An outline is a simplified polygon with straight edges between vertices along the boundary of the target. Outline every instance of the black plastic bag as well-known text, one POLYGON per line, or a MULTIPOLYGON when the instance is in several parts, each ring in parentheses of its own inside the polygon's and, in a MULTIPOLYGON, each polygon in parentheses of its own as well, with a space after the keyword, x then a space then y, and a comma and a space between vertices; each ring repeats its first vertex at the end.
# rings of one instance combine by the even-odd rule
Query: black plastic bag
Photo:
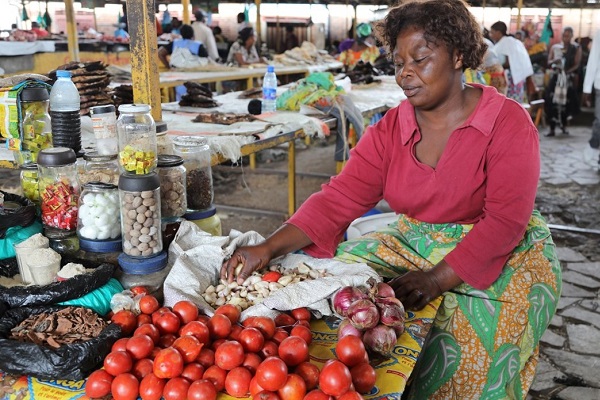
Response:
MULTIPOLYGON (((0 302, 6 303, 9 308, 28 306, 50 305, 74 299, 81 297, 106 284, 111 278, 115 268, 113 264, 104 263, 95 268, 93 272, 85 274, 81 274, 64 281, 56 282, 46 285, 39 285, 7 287, 0 286, 0 302)), ((11 277, 18 273, 18 269, 15 258, 8 259, 0 260, 0 275, 4 276, 11 277)), ((63 260, 64 264, 70 260, 63 260)))
POLYGON ((61 310, 65 306, 40 306, 38 307, 25 307, 8 310, 0 319, 0 370, 10 374, 32 376, 40 379, 63 380, 82 380, 101 365, 105 356, 109 353, 114 342, 121 337, 121 328, 113 322, 105 328, 98 337, 81 343, 63 345, 57 349, 31 343, 27 343, 9 339, 11 330, 31 315, 35 315, 45 312, 53 312, 61 310))

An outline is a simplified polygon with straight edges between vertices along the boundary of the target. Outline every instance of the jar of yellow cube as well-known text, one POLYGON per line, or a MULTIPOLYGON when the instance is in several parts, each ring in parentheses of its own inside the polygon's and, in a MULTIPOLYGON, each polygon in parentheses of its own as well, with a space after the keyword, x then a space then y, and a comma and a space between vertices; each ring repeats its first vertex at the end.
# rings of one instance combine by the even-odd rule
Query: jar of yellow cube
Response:
POLYGON ((157 148, 156 125, 150 113, 150 106, 143 104, 124 104, 119 107, 120 116, 117 121, 117 128, 119 143, 119 165, 122 173, 137 175, 143 175, 151 173, 155 171, 157 164, 157 148))

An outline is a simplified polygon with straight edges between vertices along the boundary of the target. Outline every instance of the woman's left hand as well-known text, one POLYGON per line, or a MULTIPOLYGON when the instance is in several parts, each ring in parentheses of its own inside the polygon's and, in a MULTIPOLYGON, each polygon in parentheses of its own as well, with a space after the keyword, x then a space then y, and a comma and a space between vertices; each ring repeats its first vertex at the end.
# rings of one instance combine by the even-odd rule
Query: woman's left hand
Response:
POLYGON ((395 278, 389 282, 390 286, 394 289, 396 296, 403 304, 405 309, 415 311, 423 309, 428 303, 442 294, 442 292, 434 276, 431 272, 415 271, 410 271, 401 276, 395 278))

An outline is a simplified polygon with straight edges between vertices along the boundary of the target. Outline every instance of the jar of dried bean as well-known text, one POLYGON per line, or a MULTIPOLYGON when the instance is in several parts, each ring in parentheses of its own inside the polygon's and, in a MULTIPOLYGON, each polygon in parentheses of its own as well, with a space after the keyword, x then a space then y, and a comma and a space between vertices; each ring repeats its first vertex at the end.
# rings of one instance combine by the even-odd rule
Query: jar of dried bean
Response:
POLYGON ((119 177, 119 167, 116 154, 110 155, 101 155, 96 152, 89 152, 84 154, 84 167, 79 176, 79 180, 82 185, 91 182, 101 182, 114 185, 118 185, 119 177))
POLYGON ((210 149, 206 138, 202 137, 186 136, 180 136, 173 139, 174 153, 183 158, 186 171, 186 189, 188 210, 201 211, 209 209, 212 205, 214 196, 211 166, 211 158, 210 149))
POLYGON ((121 208, 122 247, 124 253, 133 257, 149 257, 156 255, 162 251, 160 196, 160 180, 156 173, 142 175, 134 175, 122 174, 119 180, 119 193, 121 208))
POLYGON ((150 113, 150 106, 143 104, 125 104, 118 107, 120 115, 117 121, 117 128, 119 143, 119 163, 122 172, 132 174, 141 175, 148 174, 155 170, 157 162, 157 148, 156 127, 155 122, 150 113))
POLYGON ((161 217, 164 219, 183 216, 187 211, 186 188, 186 170, 183 164, 183 160, 180 156, 170 155, 158 155, 158 174, 160 181, 161 209, 161 217))

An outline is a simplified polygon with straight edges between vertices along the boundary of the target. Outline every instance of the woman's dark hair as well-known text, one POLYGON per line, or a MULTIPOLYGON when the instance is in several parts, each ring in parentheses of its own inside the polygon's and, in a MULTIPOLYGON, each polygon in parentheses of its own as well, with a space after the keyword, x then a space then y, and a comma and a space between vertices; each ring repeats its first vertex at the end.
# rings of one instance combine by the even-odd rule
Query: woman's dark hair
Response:
POLYGON ((419 1, 411 0, 391 9, 385 19, 378 24, 378 28, 380 39, 388 47, 390 55, 394 51, 398 35, 408 28, 415 28, 423 31, 425 40, 436 45, 445 45, 451 55, 455 50, 462 56, 463 68, 477 69, 482 62, 486 49, 479 25, 463 0, 431 0, 419 1))
POLYGON ((250 37, 254 35, 254 31, 253 28, 249 27, 246 27, 239 32, 239 39, 241 43, 241 44, 245 44, 245 43, 250 37))
POLYGON ((192 39, 194 36, 194 31, 192 27, 189 25, 186 24, 182 25, 180 29, 180 33, 183 39, 192 39))
POLYGON ((215 26, 213 29, 213 34, 218 35, 216 34, 220 34, 222 33, 222 29, 218 26, 215 26))
POLYGON ((502 33, 503 36, 506 36, 508 31, 507 25, 503 22, 502 21, 498 21, 491 25, 490 29, 492 29, 501 33, 502 33))

